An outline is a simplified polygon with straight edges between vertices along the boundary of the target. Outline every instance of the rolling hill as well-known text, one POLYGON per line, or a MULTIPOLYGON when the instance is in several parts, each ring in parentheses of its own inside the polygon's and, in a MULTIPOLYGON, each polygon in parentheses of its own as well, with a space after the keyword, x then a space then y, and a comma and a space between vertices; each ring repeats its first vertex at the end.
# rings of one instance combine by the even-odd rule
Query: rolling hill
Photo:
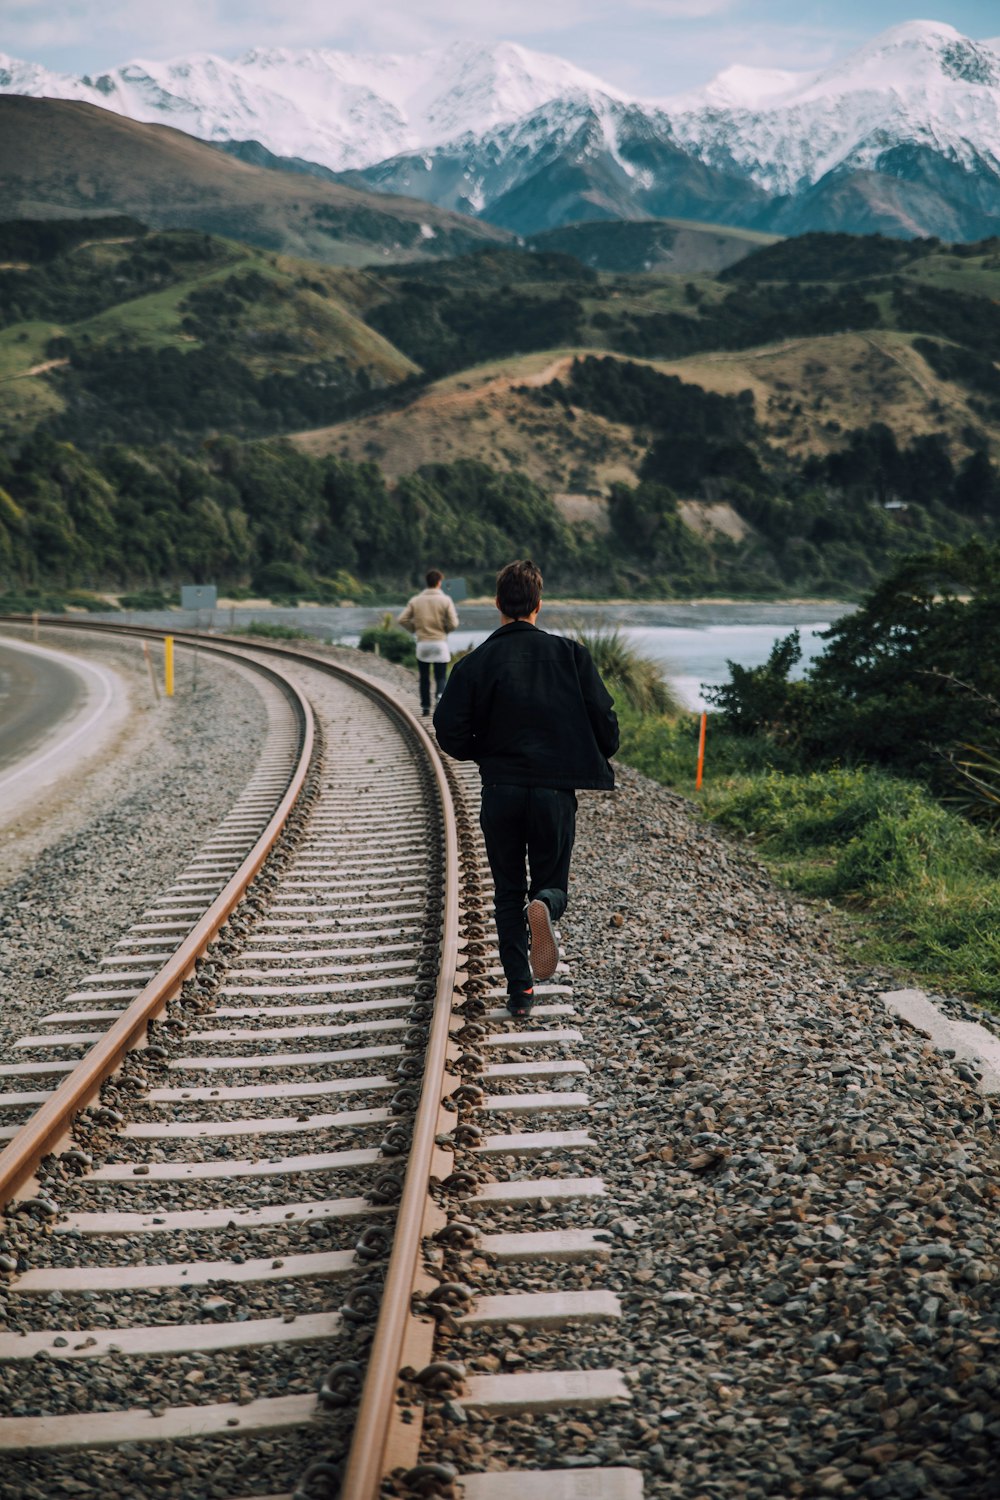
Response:
POLYGON ((56 568, 72 551, 74 579, 101 562, 130 577, 132 557, 107 519, 81 539, 74 531, 77 492, 145 538, 143 579, 170 553, 176 517, 195 513, 196 529, 178 566, 216 569, 227 580, 301 589, 320 573, 324 597, 356 596, 353 580, 408 580, 422 538, 445 526, 451 567, 482 577, 494 547, 534 547, 553 560, 566 587, 660 594, 688 591, 841 592, 868 586, 889 559, 935 541, 1000 526, 1000 366, 1000 241, 963 245, 827 234, 735 245, 698 226, 651 226, 645 240, 583 225, 574 243, 628 260, 634 250, 743 252, 717 271, 599 271, 546 241, 532 249, 499 244, 450 258, 363 267, 323 265, 189 229, 148 229, 132 218, 0 222, 0 502, 14 506, 0 530, 0 571, 12 556, 20 573, 56 568))
MULTIPOLYGON (((415 393, 404 406, 360 415, 324 428, 294 434, 293 442, 312 457, 333 454, 358 462, 373 459, 392 478, 409 473, 424 463, 485 457, 498 467, 521 471, 563 503, 574 495, 587 495, 604 503, 613 483, 637 484, 648 445, 648 432, 574 406, 542 405, 529 394, 566 378, 574 359, 595 356, 629 364, 637 362, 594 348, 581 347, 520 357, 451 375, 415 393)), ((914 335, 882 330, 789 340, 756 348, 700 354, 677 360, 640 360, 640 365, 725 397, 751 391, 764 440, 796 461, 837 452, 850 432, 867 426, 874 412, 905 444, 931 430, 941 432, 956 457, 968 453, 973 432, 1000 441, 1000 411, 985 426, 974 396, 959 383, 939 376, 914 346, 914 335)))
POLYGON ((570 224, 528 237, 527 247, 540 253, 553 252, 573 256, 584 265, 600 271, 622 273, 662 272, 673 275, 715 274, 747 256, 760 246, 772 243, 776 236, 680 219, 620 220, 570 224))
POLYGON ((307 419, 336 415, 417 374, 417 366, 366 323, 341 299, 338 270, 188 230, 149 231, 134 220, 112 218, 69 221, 26 221, 0 226, 0 438, 15 439, 37 424, 84 447, 108 440, 169 441, 187 445, 214 431, 245 437, 280 432, 307 419))
POLYGON ((364 264, 374 261, 418 259, 461 253, 479 244, 500 243, 509 238, 504 231, 422 201, 382 196, 315 177, 272 171, 235 158, 168 126, 142 124, 86 103, 0 95, 0 219, 128 214, 155 228, 198 229, 265 248, 339 264, 364 264))

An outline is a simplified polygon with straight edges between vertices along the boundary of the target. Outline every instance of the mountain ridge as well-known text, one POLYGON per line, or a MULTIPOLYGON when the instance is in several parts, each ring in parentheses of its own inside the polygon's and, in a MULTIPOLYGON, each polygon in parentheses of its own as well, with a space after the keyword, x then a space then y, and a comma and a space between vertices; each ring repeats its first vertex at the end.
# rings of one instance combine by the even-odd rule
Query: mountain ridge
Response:
POLYGON ((358 189, 420 196, 524 235, 590 218, 694 217, 766 231, 840 230, 975 239, 1000 229, 1000 41, 973 41, 945 22, 911 21, 887 29, 826 69, 808 73, 730 66, 704 87, 661 101, 633 97, 566 61, 510 43, 461 43, 412 57, 256 48, 231 61, 206 54, 160 63, 133 62, 94 78, 57 75, 0 54, 0 93, 67 98, 147 122, 166 123, 220 146, 256 143, 276 158, 314 164, 358 189), (872 176, 885 184, 881 203, 872 176))
POLYGON ((172 127, 135 122, 87 103, 0 95, 0 178, 5 186, 0 219, 126 213, 156 228, 193 228, 324 261, 358 264, 378 258, 418 259, 508 239, 502 231, 423 201, 386 197, 336 181, 278 171, 240 160, 172 127))

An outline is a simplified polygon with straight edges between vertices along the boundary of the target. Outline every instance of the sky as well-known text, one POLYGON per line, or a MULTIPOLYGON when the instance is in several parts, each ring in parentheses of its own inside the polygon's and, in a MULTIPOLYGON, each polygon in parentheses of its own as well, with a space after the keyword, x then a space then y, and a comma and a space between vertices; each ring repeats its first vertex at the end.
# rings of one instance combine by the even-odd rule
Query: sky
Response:
POLYGON ((627 92, 646 97, 660 97, 701 85, 731 63, 809 71, 827 66, 889 26, 917 18, 947 22, 967 36, 982 39, 1000 36, 1000 7, 995 0, 943 0, 931 10, 897 0, 605 0, 373 0, 237 0, 0 0, 0 52, 73 74, 96 73, 134 58, 159 60, 205 51, 233 57, 253 46, 303 48, 324 46, 353 51, 404 52, 445 45, 458 39, 509 40, 562 56, 627 92))

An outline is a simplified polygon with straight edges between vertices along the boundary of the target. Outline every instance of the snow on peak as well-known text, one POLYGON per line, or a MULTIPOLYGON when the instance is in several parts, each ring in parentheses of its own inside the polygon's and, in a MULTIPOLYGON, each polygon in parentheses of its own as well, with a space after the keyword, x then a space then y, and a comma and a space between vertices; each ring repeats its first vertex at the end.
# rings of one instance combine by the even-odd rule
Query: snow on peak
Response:
POLYGON ((841 164, 872 168, 882 153, 896 145, 926 146, 971 166, 978 156, 1000 164, 1000 59, 993 45, 968 39, 950 25, 931 21, 912 21, 890 28, 814 76, 801 76, 781 90, 773 70, 730 69, 703 90, 668 101, 664 107, 672 121, 678 142, 711 164, 744 172, 771 191, 798 192, 841 164))
POLYGON ((664 107, 671 111, 703 105, 721 109, 734 108, 751 109, 774 103, 780 97, 791 94, 814 80, 816 74, 735 64, 723 70, 701 89, 691 91, 666 101, 664 107))
POLYGON ((926 81, 951 80, 961 84, 997 85, 1000 78, 990 49, 965 37, 949 24, 926 21, 913 21, 890 28, 820 75, 816 81, 815 88, 854 91, 861 87, 913 91, 926 81))
POLYGON ((615 155, 616 122, 624 112, 711 165, 749 176, 772 192, 798 192, 841 163, 870 167, 893 145, 925 145, 971 166, 978 159, 1000 163, 1000 39, 977 43, 943 22, 915 20, 888 29, 830 67, 809 73, 731 65, 705 87, 656 104, 632 99, 565 60, 510 43, 461 42, 415 54, 355 54, 329 49, 254 48, 231 60, 204 53, 163 61, 136 60, 100 75, 75 78, 0 54, 0 92, 84 100, 141 121, 171 124, 209 141, 256 139, 276 155, 301 157, 340 170, 373 166, 390 158, 473 141, 485 149, 498 132, 518 137, 530 154, 558 139, 570 140, 588 118, 615 155))
POLYGON ((354 54, 328 49, 253 48, 232 61, 204 53, 158 62, 135 60, 95 78, 61 76, 32 64, 0 56, 0 92, 86 100, 141 121, 171 124, 208 140, 255 139, 277 154, 303 157, 337 169, 368 166, 400 152, 434 146, 465 133, 481 134, 529 115, 548 102, 571 94, 623 98, 595 77, 561 59, 508 42, 489 44, 461 41, 446 48, 415 54, 354 54))

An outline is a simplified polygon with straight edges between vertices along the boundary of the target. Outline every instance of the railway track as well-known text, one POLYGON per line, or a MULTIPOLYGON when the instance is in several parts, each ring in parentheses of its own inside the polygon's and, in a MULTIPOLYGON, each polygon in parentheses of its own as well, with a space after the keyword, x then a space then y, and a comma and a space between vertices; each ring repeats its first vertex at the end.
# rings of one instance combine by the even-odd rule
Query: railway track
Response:
POLYGON ((312 654, 199 639, 200 649, 232 654, 281 683, 288 708, 242 796, 177 879, 0 1069, 0 1195, 7 1208, 0 1262, 8 1278, 0 1360, 10 1414, 0 1419, 0 1495, 98 1494, 371 1500, 380 1495, 466 1496, 466 1500, 638 1500, 642 1476, 632 1467, 564 1467, 558 1440, 541 1468, 511 1441, 512 1418, 555 1412, 559 1423, 630 1402, 624 1372, 595 1362, 593 1328, 584 1360, 575 1356, 576 1329, 618 1320, 618 1299, 594 1285, 611 1248, 602 1221, 603 1182, 572 1165, 595 1146, 585 1129, 587 1067, 564 964, 525 1025, 507 1017, 490 916, 490 885, 476 819, 478 779, 449 762, 392 692, 312 654), (519 1329, 526 1354, 505 1365, 494 1353, 495 1329, 519 1329))

